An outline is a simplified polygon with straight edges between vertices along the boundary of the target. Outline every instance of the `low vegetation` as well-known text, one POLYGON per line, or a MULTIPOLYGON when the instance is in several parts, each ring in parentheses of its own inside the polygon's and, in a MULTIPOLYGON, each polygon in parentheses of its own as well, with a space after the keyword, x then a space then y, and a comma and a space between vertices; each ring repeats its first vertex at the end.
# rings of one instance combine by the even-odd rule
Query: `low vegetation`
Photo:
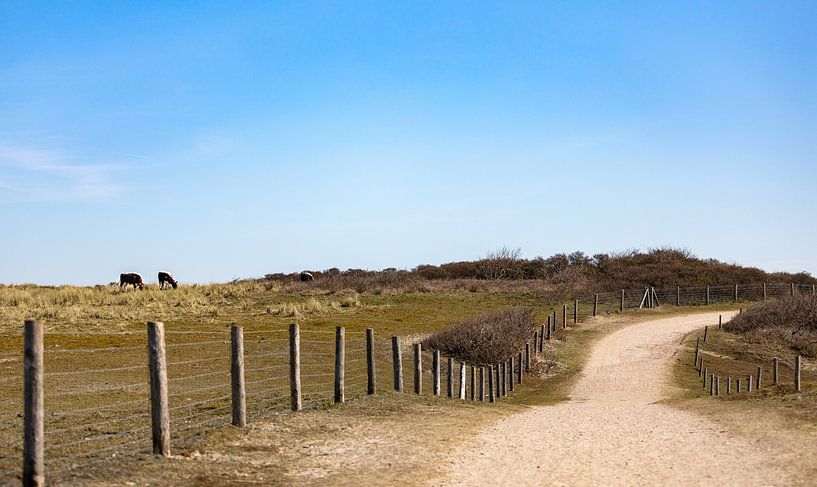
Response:
POLYGON ((792 297, 759 303, 749 307, 746 311, 725 324, 724 328, 728 331, 744 334, 749 334, 755 337, 782 343, 794 350, 808 357, 817 357, 817 297, 810 295, 797 295, 792 297))
POLYGON ((531 310, 521 307, 509 307, 495 312, 483 314, 462 320, 437 331, 425 341, 424 345, 464 362, 476 365, 486 365, 498 363, 517 353, 531 337, 536 325, 531 310))

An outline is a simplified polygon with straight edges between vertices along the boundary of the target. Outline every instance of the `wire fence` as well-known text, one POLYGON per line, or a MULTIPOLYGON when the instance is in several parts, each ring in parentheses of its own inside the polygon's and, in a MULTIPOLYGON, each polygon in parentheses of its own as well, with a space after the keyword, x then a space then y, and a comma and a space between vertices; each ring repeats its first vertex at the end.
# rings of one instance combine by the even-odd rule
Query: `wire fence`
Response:
MULTIPOLYGON (((95 465, 126 461, 133 456, 151 454, 155 431, 152 421, 153 405, 145 335, 47 334, 42 349, 43 370, 41 379, 45 404, 43 421, 44 469, 52 480, 86 475, 95 465)), ((813 285, 763 283, 662 289, 625 290, 582 296, 549 309, 546 320, 525 349, 502 363, 483 368, 453 362, 450 376, 447 357, 438 357, 436 370, 434 352, 422 349, 418 358, 412 343, 396 352, 388 337, 367 337, 367 331, 344 331, 341 400, 350 400, 369 394, 373 382, 381 389, 397 388, 395 369, 413 379, 401 389, 432 395, 437 385, 442 396, 492 400, 517 381, 528 371, 532 355, 542 351, 543 338, 587 317, 652 305, 701 305, 774 299, 798 293, 816 293, 813 285)), ((165 333, 168 424, 174 450, 192 449, 202 435, 233 423, 235 394, 232 376, 231 335, 225 331, 178 332, 170 330, 165 333)), ((283 327, 243 331, 243 382, 246 416, 250 421, 261 420, 293 410, 291 330, 283 327)), ((337 330, 301 328, 299 332, 299 394, 301 410, 329 407, 338 400, 337 330)), ((17 484, 23 476, 21 468, 24 446, 24 354, 0 353, 0 477, 17 484)), ((22 336, 4 336, 3 344, 23 350, 22 336)))

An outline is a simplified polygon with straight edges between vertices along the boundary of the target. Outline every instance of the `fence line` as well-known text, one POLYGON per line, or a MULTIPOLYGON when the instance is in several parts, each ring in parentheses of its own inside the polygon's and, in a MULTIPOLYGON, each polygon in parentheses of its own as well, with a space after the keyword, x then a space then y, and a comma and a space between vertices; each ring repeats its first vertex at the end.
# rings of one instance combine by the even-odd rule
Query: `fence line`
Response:
MULTIPOLYGON (((545 344, 584 318, 644 306, 669 305, 685 306, 775 299, 799 293, 815 294, 815 286, 777 283, 756 283, 716 286, 628 289, 575 296, 546 310, 546 320, 531 331, 531 337, 522 348, 495 364, 466 364, 414 344, 402 344, 399 337, 376 337, 374 331, 300 329, 296 326, 246 331, 233 325, 229 332, 167 331, 157 323, 150 326, 151 360, 147 361, 145 345, 133 345, 136 334, 122 334, 100 347, 68 348, 26 348, 25 356, 7 353, 0 355, 0 472, 7 477, 16 474, 21 456, 26 458, 23 475, 26 485, 36 485, 45 471, 56 479, 61 475, 77 475, 84 466, 125 458, 152 450, 163 456, 172 448, 186 448, 207 432, 231 425, 242 428, 250 420, 258 420, 286 412, 323 407, 377 392, 377 371, 392 372, 394 389, 402 392, 405 379, 413 385, 412 392, 438 396, 444 386, 452 400, 499 402, 525 381, 524 374, 531 372, 530 362, 545 350, 545 344), (41 359, 40 379, 18 376, 24 364, 41 359), (19 395, 20 385, 26 385, 25 399, 19 395), (37 403, 37 387, 41 388, 42 396, 37 403), (447 362, 449 374, 440 375, 447 362), (48 409, 38 414, 37 404, 48 409)), ((696 353, 695 366, 701 368, 704 381, 710 384, 700 349, 696 353)), ((720 379, 726 380, 726 395, 732 394, 732 377, 717 378, 712 393, 719 391, 720 379)), ((779 362, 772 365, 771 384, 779 384, 779 362)), ((755 387, 769 387, 769 382, 754 372, 755 387)), ((794 373, 795 390, 800 388, 800 372, 794 373)), ((738 391, 742 378, 735 378, 738 391)))

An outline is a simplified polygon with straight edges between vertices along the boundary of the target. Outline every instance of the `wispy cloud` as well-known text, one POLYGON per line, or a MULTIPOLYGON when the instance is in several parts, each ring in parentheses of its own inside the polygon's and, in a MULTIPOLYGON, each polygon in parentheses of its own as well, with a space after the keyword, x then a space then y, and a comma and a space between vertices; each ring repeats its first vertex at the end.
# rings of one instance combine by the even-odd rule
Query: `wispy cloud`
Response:
POLYGON ((124 191, 125 187, 117 181, 116 175, 127 167, 120 164, 91 162, 78 162, 75 157, 65 151, 34 148, 0 144, 0 201, 55 201, 78 200, 100 200, 109 198, 124 191))

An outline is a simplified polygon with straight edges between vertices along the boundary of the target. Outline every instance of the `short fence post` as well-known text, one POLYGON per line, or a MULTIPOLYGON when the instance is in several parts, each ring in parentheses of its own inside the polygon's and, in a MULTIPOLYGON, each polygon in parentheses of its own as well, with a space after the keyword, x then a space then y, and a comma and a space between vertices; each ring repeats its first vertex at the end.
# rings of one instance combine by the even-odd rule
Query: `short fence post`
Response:
POLYGON ((414 347, 414 390, 415 394, 422 394, 422 347, 421 343, 415 343, 413 349, 414 347))
POLYGON ((752 392, 753 390, 753 377, 750 373, 747 377, 747 392, 752 392))
POLYGON ((738 302, 738 286, 737 282, 734 286, 734 301, 737 302, 738 302))
POLYGON ((718 328, 719 330, 722 329, 722 315, 719 315, 719 319, 718 328))
POLYGON ((593 313, 594 318, 596 315, 597 317, 598 298, 599 296, 597 292, 596 294, 594 294, 593 313))
POLYGON ((440 383, 440 350, 434 350, 433 355, 432 361, 433 387, 433 395, 437 396, 440 395, 441 390, 440 383))
POLYGON ((403 392, 402 354, 400 340, 398 336, 393 336, 392 341, 393 374, 394 390, 397 392, 403 392))
POLYGON ((555 334, 555 332, 557 328, 557 313, 555 309, 552 314, 552 330, 555 334))
MULTIPOLYGON (((547 332, 546 336, 547 340, 550 340, 551 338, 551 316, 548 316, 547 327, 547 332)), ((543 349, 543 346, 540 346, 540 351, 544 350, 543 349)))
POLYGON ((489 402, 495 402, 494 371, 494 366, 489 364, 488 369, 488 390, 489 402))
POLYGON ((501 394, 503 398, 508 396, 507 395, 506 372, 506 363, 502 361, 499 365, 500 378, 499 381, 501 385, 501 394))
POLYGON ((232 416, 232 425, 239 427, 246 427, 246 394, 245 389, 244 356, 243 328, 238 326, 233 325, 231 328, 231 394, 232 416))
POLYGON ((625 297, 625 290, 622 289, 621 291, 620 300, 620 311, 623 311, 624 309, 625 297))
POLYGON ((710 303, 710 287, 708 284, 706 287, 706 305, 709 305, 710 303))
POLYGON ((694 359, 694 364, 697 368, 699 354, 700 352, 700 337, 697 337, 696 340, 695 352, 694 359))
POLYGON ((459 394, 458 398, 462 400, 466 399, 466 373, 465 364, 462 362, 460 362, 460 370, 459 377, 460 375, 459 384, 459 394))
POLYGON ((485 398, 485 367, 481 366, 479 369, 479 401, 484 402, 485 398))
POLYGON ((741 393, 741 379, 737 378, 739 379, 736 379, 736 392, 737 394, 741 393))
POLYGON ((703 357, 701 357, 701 360, 699 372, 699 378, 704 377, 704 381, 705 380, 705 376, 704 373, 706 369, 703 366, 703 357))
POLYGON ((170 455, 170 434, 167 383, 167 370, 166 353, 163 322, 148 322, 148 342, 149 364, 151 411, 151 418, 153 453, 165 457, 170 455))
POLYGON ((710 396, 714 395, 714 391, 715 375, 713 372, 710 376, 710 380, 709 391, 710 396))
POLYGON ((518 356, 518 362, 517 379, 517 383, 520 384, 522 383, 523 363, 523 353, 519 351, 518 356))
POLYGON ((528 373, 530 372, 531 359, 530 348, 530 344, 526 342, 525 347, 525 372, 528 373))
POLYGON ((302 411, 302 406, 301 384, 300 363, 300 337, 298 324, 290 324, 289 330, 290 360, 290 379, 291 407, 293 411, 302 411))
POLYGON ((573 323, 576 324, 578 319, 578 311, 579 301, 578 299, 574 299, 573 318, 573 323))
POLYGON ((794 376, 794 386, 795 392, 801 392, 801 356, 798 354, 795 359, 794 376))
POLYGON ((563 322, 563 329, 566 329, 567 321, 567 305, 565 304, 563 304, 563 311, 562 315, 563 319, 562 324, 563 322))
POLYGON ((512 393, 514 390, 514 358, 512 355, 508 360, 508 381, 509 389, 512 393))
POLYGON ((537 352, 538 350, 538 343, 539 331, 537 330, 538 331, 534 331, 533 341, 534 345, 534 352, 537 352))
POLYGON ((726 394, 729 395, 731 394, 732 378, 730 377, 727 378, 726 389, 726 394))
POLYGON ((774 357, 773 362, 773 385, 778 385, 779 381, 779 359, 778 357, 774 357))
POLYGON ((756 386, 757 390, 762 388, 762 367, 758 365, 756 373, 756 386))
POLYGON ((43 361, 43 324, 34 320, 26 320, 24 324, 24 400, 23 487, 41 487, 45 485, 44 459, 44 409, 43 378, 44 374, 43 361))
POLYGON ((706 324, 703 338, 703 342, 706 342, 708 335, 708 324, 707 326, 706 324))
POLYGON ((366 328, 366 343, 367 365, 367 393, 371 395, 376 393, 376 389, 375 361, 374 359, 374 330, 371 328, 366 328))
POLYGON ((721 377, 717 376, 715 378, 715 396, 719 396, 720 394, 719 388, 720 384, 720 378, 721 377))
POLYGON ((763 286, 763 300, 766 301, 767 299, 767 285, 764 281, 763 286))
POLYGON ((676 306, 680 306, 680 286, 677 286, 676 291, 676 306))
POLYGON ((447 396, 449 399, 453 398, 453 358, 448 357, 447 362, 447 396))
POLYGON ((345 329, 342 327, 336 327, 335 360, 334 394, 334 401, 336 404, 345 402, 345 329))
POLYGON ((476 370, 475 366, 470 366, 470 400, 475 402, 476 396, 476 370))
POLYGON ((704 367, 702 372, 703 378, 703 387, 705 390, 707 386, 708 372, 708 368, 706 367, 704 367))
MULTIPOLYGON (((543 352, 545 334, 544 333, 544 329, 545 325, 542 325, 540 332, 538 343, 538 350, 540 353, 543 352)), ((548 317, 547 325, 548 327, 548 335, 550 332, 550 318, 548 317)))

